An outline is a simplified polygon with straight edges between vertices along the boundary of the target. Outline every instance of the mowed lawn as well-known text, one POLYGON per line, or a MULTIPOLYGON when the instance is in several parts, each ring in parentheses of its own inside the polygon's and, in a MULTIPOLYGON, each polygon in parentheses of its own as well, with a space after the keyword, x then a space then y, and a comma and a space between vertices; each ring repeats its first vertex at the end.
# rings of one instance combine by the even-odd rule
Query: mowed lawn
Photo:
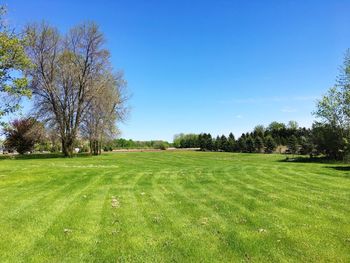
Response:
POLYGON ((95 157, 81 157, 70 159, 59 158, 16 160, 0 160, 0 262, 210 262, 350 262, 350 172, 345 165, 333 164, 280 162, 285 156, 276 155, 187 152, 140 152, 136 153, 113 153, 95 157))

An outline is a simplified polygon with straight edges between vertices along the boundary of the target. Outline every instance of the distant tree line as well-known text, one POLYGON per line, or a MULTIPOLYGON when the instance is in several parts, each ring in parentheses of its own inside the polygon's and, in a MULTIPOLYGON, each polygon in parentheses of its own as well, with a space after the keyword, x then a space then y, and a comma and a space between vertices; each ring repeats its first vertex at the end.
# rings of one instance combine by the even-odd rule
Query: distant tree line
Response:
POLYGON ((232 132, 227 136, 223 135, 214 137, 209 133, 193 134, 179 134, 174 137, 174 146, 180 148, 199 148, 203 151, 221 151, 226 152, 263 153, 261 152, 270 153, 275 152, 278 146, 286 146, 285 149, 291 153, 296 153, 313 154, 314 149, 306 149, 306 141, 310 143, 311 133, 311 129, 299 128, 297 123, 294 121, 290 121, 287 125, 283 123, 273 122, 266 128, 262 125, 256 126, 252 132, 243 133, 237 140, 232 132))
POLYGON ((135 141, 131 139, 118 138, 120 139, 115 139, 109 142, 108 142, 107 146, 111 148, 112 149, 159 149, 164 150, 170 147, 171 145, 169 142, 160 140, 139 141, 135 141))
MULTIPOLYGON (((0 146, 8 153, 17 152, 20 154, 36 152, 51 152, 55 153, 62 152, 62 147, 59 136, 50 130, 45 129, 45 125, 32 117, 27 118, 17 119, 9 123, 9 124, 4 130, 5 139, 0 146)), ((106 152, 121 149, 154 149, 165 150, 173 145, 168 142, 160 140, 139 141, 135 141, 131 139, 117 138, 119 139, 107 139, 100 141, 100 149, 97 151, 102 151, 106 152)), ((80 152, 91 152, 90 148, 91 146, 90 141, 83 137, 78 137, 73 144, 73 148, 77 149, 80 152)))
POLYGON ((298 127, 298 125, 294 120, 286 124, 277 122, 273 122, 266 128, 262 125, 256 126, 252 132, 244 133, 237 139, 231 132, 228 136, 223 135, 214 137, 209 133, 193 134, 180 134, 175 136, 174 141, 174 147, 181 148, 198 148, 202 151, 241 152, 242 153, 271 153, 276 152, 283 153, 309 155, 310 157, 322 155, 332 159, 342 160, 349 155, 347 140, 343 137, 341 130, 335 128, 328 124, 317 122, 314 123, 311 128, 298 127))

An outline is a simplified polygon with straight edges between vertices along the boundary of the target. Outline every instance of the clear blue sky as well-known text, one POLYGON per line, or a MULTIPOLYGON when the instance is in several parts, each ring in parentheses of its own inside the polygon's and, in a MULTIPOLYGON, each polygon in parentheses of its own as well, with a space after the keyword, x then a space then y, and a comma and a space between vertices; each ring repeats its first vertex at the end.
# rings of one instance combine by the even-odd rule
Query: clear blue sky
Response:
POLYGON ((130 117, 126 124, 121 125, 123 137, 135 139, 159 139, 172 140, 174 134, 182 132, 209 132, 213 135, 232 132, 236 135, 250 130, 257 124, 267 124, 274 120, 285 122, 295 119, 301 125, 310 126, 313 120, 312 112, 315 105, 315 99, 321 96, 334 82, 345 51, 350 45, 350 1, 288 1, 223 1, 189 1, 185 0, 161 1, 146 0, 142 1, 87 1, 9 0, 4 2, 8 5, 10 22, 19 29, 28 22, 45 20, 56 26, 63 32, 73 25, 86 20, 97 21, 107 40, 107 45, 111 52, 114 68, 124 70, 129 89, 133 95, 130 104, 132 108, 130 117))

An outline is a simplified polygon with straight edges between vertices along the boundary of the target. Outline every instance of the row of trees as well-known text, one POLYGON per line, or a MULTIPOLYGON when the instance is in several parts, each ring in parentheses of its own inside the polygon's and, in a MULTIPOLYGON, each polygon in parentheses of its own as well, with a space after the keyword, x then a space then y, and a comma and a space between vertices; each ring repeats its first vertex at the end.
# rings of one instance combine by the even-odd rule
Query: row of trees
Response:
POLYGON ((111 141, 106 145, 112 149, 160 149, 164 150, 170 147, 171 145, 169 142, 160 140, 140 141, 135 141, 131 139, 118 138, 120 139, 115 139, 111 141))
POLYGON ((236 140, 231 132, 227 137, 223 135, 215 137, 208 133, 197 134, 184 134, 176 135, 174 141, 174 146, 178 148, 186 148, 190 146, 192 148, 199 148, 203 151, 215 151, 255 153, 270 153, 274 152, 309 155, 311 156, 324 155, 330 158, 340 160, 347 157, 349 147, 346 139, 338 128, 333 127, 327 123, 315 122, 311 128, 298 128, 274 122, 266 128, 261 125, 256 126, 252 132, 243 134, 236 140), (278 129, 275 127, 283 127, 278 129))
POLYGON ((278 145, 288 145, 289 150, 294 153, 298 151, 298 143, 301 143, 302 138, 310 131, 304 128, 298 128, 298 124, 294 121, 290 121, 287 126, 283 123, 273 122, 266 128, 261 125, 256 126, 253 132, 243 134, 236 140, 232 132, 227 137, 224 135, 218 136, 214 138, 210 133, 203 133, 198 135, 194 134, 179 134, 174 137, 174 146, 180 148, 200 148, 201 150, 212 151, 239 152, 262 152, 271 153, 275 151, 278 145))
MULTIPOLYGON (((90 148, 93 154, 99 154, 101 150, 101 142, 106 138, 111 138, 118 133, 116 122, 121 121, 126 117, 127 111, 126 102, 128 97, 126 93, 126 83, 121 72, 114 72, 110 62, 110 54, 104 45, 105 40, 97 25, 93 23, 85 23, 74 27, 65 34, 61 34, 58 29, 45 23, 28 25, 20 34, 15 34, 0 22, 0 91, 1 97, 0 117, 16 110, 20 99, 24 95, 33 99, 34 105, 34 118, 44 124, 47 130, 58 134, 64 156, 72 156, 74 146, 78 136, 89 140, 90 148)), ((18 123, 14 122, 11 130, 16 130, 18 123)), ((33 118, 28 118, 19 122, 31 122, 33 118)), ((4 10, 1 14, 1 21, 3 21, 4 10)), ((4 131, 9 135, 9 130, 4 131)))
MULTIPOLYGON (((27 118, 17 119, 11 122, 8 126, 4 128, 4 132, 6 139, 1 145, 6 151, 11 152, 15 151, 21 154, 37 151, 42 152, 58 152, 62 151, 61 145, 59 142, 60 137, 53 131, 50 132, 42 123, 31 117, 27 118)), ((111 151, 117 149, 159 149, 164 150, 170 147, 172 145, 165 141, 160 140, 142 141, 127 140, 122 138, 116 139, 107 139, 105 138, 99 142, 98 149, 95 149, 96 145, 91 145, 91 141, 83 137, 78 137, 73 145, 73 147, 81 152, 86 152, 90 150, 99 152, 104 151, 111 151)))

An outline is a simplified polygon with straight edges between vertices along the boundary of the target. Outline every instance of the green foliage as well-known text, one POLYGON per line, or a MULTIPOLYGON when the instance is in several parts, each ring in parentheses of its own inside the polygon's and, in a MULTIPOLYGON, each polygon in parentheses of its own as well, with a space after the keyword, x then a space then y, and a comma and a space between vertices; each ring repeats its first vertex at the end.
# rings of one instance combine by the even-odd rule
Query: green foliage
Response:
POLYGON ((134 141, 130 139, 128 140, 121 138, 114 140, 108 144, 110 148, 115 149, 164 149, 168 148, 170 145, 168 142, 159 140, 145 141, 134 141))
POLYGON ((80 146, 80 151, 78 152, 82 153, 86 153, 90 152, 90 150, 88 146, 89 145, 83 144, 81 148, 80 146))
POLYGON ((275 150, 277 146, 277 145, 274 139, 270 136, 270 135, 266 137, 265 148, 265 152, 268 153, 273 153, 275 150))
POLYGON ((286 125, 283 123, 277 122, 276 121, 272 122, 268 127, 268 130, 272 132, 272 133, 277 132, 283 130, 287 129, 286 128, 286 125))
POLYGON ((295 121, 291 121, 293 120, 289 121, 287 127, 289 128, 287 129, 293 130, 297 130, 299 126, 297 122, 295 121))
POLYGON ((254 152, 255 150, 255 145, 254 141, 252 137, 248 136, 248 138, 246 140, 246 150, 250 153, 254 152))
POLYGON ((227 139, 225 135, 222 135, 220 138, 220 150, 227 152, 229 151, 229 144, 227 139))
POLYGON ((57 144, 55 144, 51 146, 50 151, 52 153, 59 153, 61 151, 61 147, 57 144))
POLYGON ((218 136, 214 139, 213 144, 213 151, 219 151, 221 148, 221 141, 220 136, 218 136))
POLYGON ((316 110, 313 114, 322 122, 315 124, 314 138, 317 145, 318 151, 326 153, 329 157, 341 159, 349 153, 350 129, 349 131, 350 123, 350 50, 348 50, 345 56, 343 65, 340 70, 339 76, 337 78, 336 85, 333 87, 318 101, 316 110))
POLYGON ((156 141, 158 142, 155 142, 153 146, 155 148, 153 149, 166 150, 168 146, 165 142, 161 141, 156 141))
POLYGON ((308 137, 302 136, 300 139, 300 154, 305 155, 310 155, 310 157, 313 157, 314 154, 317 154, 315 150, 315 146, 313 141, 312 138, 313 137, 308 137))
POLYGON ((49 152, 51 151, 51 147, 50 142, 44 139, 43 138, 40 142, 35 144, 34 150, 38 152, 49 152))
POLYGON ((263 138, 265 134, 266 129, 265 128, 263 125, 258 125, 256 126, 255 127, 253 132, 254 136, 254 137, 258 137, 263 138))
POLYGON ((198 140, 198 135, 194 134, 186 134, 180 133, 182 134, 175 135, 173 141, 174 147, 179 148, 197 148, 199 147, 198 140))
POLYGON ((247 151, 247 147, 245 135, 243 135, 238 139, 237 144, 237 148, 238 152, 245 152, 247 151))
POLYGON ((26 55, 25 50, 25 40, 20 38, 12 32, 13 31, 5 27, 3 23, 4 17, 4 8, 1 8, 0 15, 0 91, 0 117, 13 112, 19 109, 19 103, 22 96, 30 97, 31 93, 28 87, 28 82, 27 78, 23 76, 24 71, 30 67, 30 61, 26 55))
POLYGON ((295 135, 293 135, 289 138, 288 143, 288 145, 287 146, 290 153, 295 154, 298 152, 299 148, 298 141, 295 135))
POLYGON ((317 152, 320 154, 323 154, 333 159, 341 160, 347 152, 347 146, 348 144, 346 139, 344 139, 343 135, 340 129, 335 129, 332 125, 328 124, 318 123, 314 123, 312 131, 313 142, 315 143, 317 152))
POLYGON ((214 149, 214 146, 211 134, 203 133, 198 136, 199 146, 202 151, 210 151, 214 149))
POLYGON ((236 149, 236 143, 235 138, 233 134, 234 133, 230 133, 228 137, 228 151, 230 152, 234 152, 236 149))
POLYGON ((259 136, 256 137, 254 142, 255 146, 257 152, 262 152, 264 148, 264 144, 263 139, 259 136))

